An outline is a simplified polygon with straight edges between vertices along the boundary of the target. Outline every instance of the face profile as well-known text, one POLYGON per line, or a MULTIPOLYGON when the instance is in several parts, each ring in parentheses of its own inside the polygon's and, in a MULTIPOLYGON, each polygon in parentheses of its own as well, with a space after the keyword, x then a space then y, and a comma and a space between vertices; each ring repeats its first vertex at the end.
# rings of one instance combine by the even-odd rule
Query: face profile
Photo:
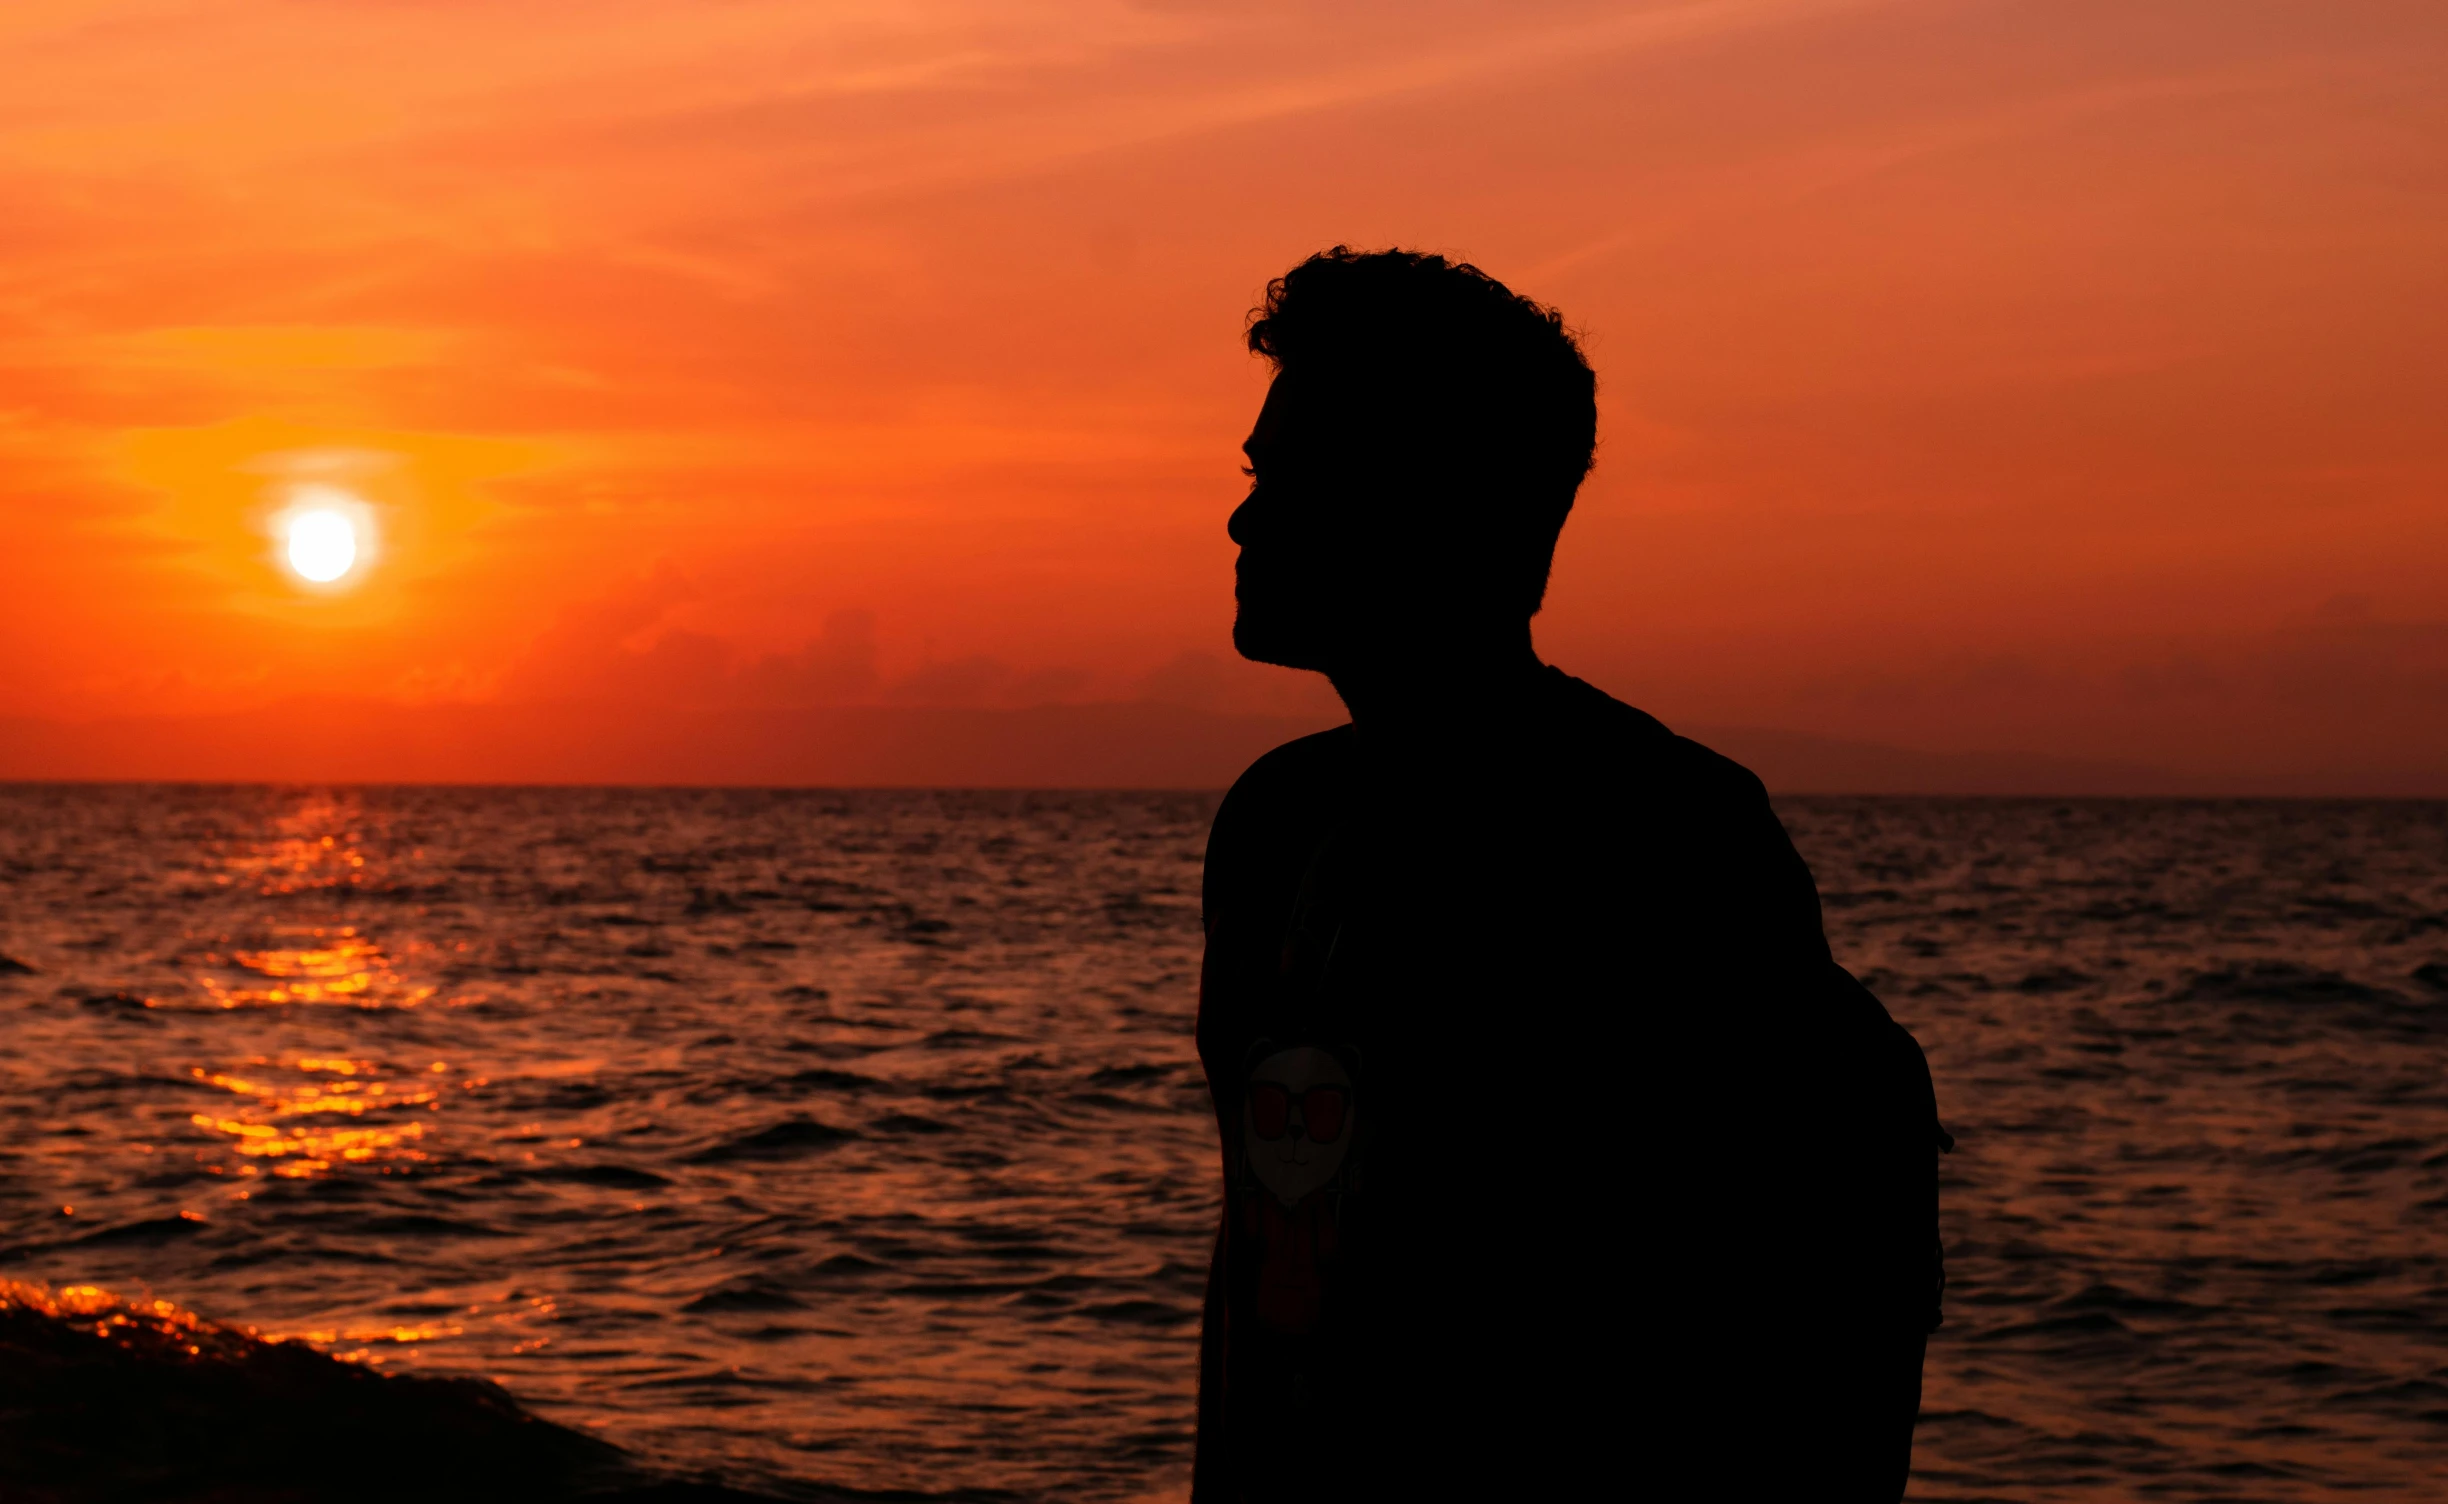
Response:
POLYGON ((1227 522, 1228 535, 1241 547, 1235 569, 1234 647, 1252 661, 1323 672, 1338 656, 1336 646, 1347 634, 1345 617, 1359 570, 1354 546, 1357 478, 1334 462, 1333 439, 1309 389, 1292 375, 1278 375, 1244 446, 1251 482, 1249 493, 1227 522))
POLYGON ((1398 661, 1433 659, 1518 637, 1541 599, 1558 532, 1594 451, 1594 375, 1558 316, 1469 267, 1421 253, 1334 250, 1312 258, 1273 283, 1248 329, 1248 347, 1274 364, 1276 375, 1244 447, 1252 486, 1226 526, 1237 545, 1235 648, 1250 660, 1340 675, 1398 661))

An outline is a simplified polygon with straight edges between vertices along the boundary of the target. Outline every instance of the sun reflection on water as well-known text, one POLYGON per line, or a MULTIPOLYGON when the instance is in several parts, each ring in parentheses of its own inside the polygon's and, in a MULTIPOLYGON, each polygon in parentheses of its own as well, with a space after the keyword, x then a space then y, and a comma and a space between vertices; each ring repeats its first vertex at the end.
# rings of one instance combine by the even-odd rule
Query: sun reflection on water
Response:
POLYGON ((223 870, 216 881, 225 886, 252 879, 263 896, 285 896, 307 891, 362 887, 368 879, 368 859, 354 835, 345 829, 350 810, 331 799, 316 799, 279 821, 285 833, 277 839, 250 843, 219 858, 223 870), (327 827, 343 826, 337 834, 327 827))
MULTIPOLYGON (((460 1336, 467 1330, 461 1324, 429 1324, 413 1325, 361 1325, 265 1334, 266 1340, 296 1340, 327 1348, 343 1343, 408 1345, 460 1336)), ((345 1359, 355 1355, 342 1353, 334 1355, 345 1359)))
MULTIPOLYGON (((439 1091, 411 1075, 402 1080, 382 1079, 378 1062, 301 1056, 283 1066, 267 1059, 250 1062, 264 1071, 244 1076, 191 1068, 193 1078, 234 1095, 243 1105, 226 1114, 198 1112, 189 1117, 193 1125, 228 1138, 236 1151, 250 1161, 267 1160, 275 1177, 302 1178, 327 1172, 339 1164, 412 1164, 430 1157, 417 1145, 428 1133, 425 1119, 391 1115, 439 1110, 439 1091)), ((262 1173, 256 1164, 241 1165, 241 1174, 262 1173)))
POLYGON ((293 928, 274 931, 277 938, 293 938, 307 943, 233 952, 228 959, 237 967, 264 980, 264 985, 234 984, 206 973, 197 976, 198 985, 222 1008, 300 1004, 339 1004, 363 1008, 415 1006, 434 995, 434 986, 405 986, 380 946, 351 925, 331 928, 293 928))

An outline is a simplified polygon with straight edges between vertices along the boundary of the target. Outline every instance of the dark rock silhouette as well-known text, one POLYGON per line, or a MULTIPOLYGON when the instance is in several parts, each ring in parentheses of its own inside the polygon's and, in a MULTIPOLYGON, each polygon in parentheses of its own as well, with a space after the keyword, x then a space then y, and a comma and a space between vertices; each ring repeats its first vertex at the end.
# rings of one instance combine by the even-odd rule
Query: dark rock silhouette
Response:
POLYGON ((27 1504, 81 1504, 140 1499, 168 1504, 287 1504, 406 1499, 593 1501, 597 1504, 753 1504, 760 1497, 712 1484, 651 1476, 618 1447, 528 1414, 499 1386, 480 1379, 385 1375, 292 1341, 269 1342, 161 1301, 124 1300, 88 1286, 61 1290, 11 1283, 0 1286, 0 1470, 7 1498, 27 1504))

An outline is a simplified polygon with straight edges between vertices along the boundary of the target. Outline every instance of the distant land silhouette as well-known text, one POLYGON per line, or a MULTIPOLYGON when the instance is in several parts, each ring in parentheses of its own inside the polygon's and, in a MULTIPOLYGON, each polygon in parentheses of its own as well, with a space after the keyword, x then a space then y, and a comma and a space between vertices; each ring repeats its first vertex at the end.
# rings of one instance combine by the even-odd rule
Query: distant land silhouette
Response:
MULTIPOLYGON (((302 698, 252 710, 180 717, 129 717, 76 722, 0 717, 0 780, 603 784, 827 787, 1222 788, 1263 751, 1338 718, 1225 713, 1147 701, 1000 709, 864 707, 650 711, 599 703, 411 706, 341 698, 302 698)), ((1782 730, 1675 723, 1675 728, 1752 767, 1774 792, 2066 796, 2226 795, 2448 797, 2448 768, 2356 769, 2210 777, 2161 767, 2010 751, 1928 752, 1782 730)))

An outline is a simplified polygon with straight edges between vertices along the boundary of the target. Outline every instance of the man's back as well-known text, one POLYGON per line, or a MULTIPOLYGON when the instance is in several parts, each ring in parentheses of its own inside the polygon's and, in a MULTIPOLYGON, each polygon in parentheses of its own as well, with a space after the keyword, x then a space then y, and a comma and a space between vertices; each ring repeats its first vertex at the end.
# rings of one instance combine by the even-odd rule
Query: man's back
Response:
POLYGON ((1808 1498, 1896 1498, 1917 1396, 1920 1339, 1934 1313, 1934 1115, 1917 1048, 1829 958, 1809 876, 1750 774, 1576 680, 1548 670, 1498 718, 1399 735, 1342 729, 1281 747, 1245 773, 1219 813, 1209 849, 1200 1044, 1223 1135, 1228 1202, 1209 1299, 1200 1409, 1200 1499, 1471 1494, 1599 1475, 1667 1497, 1805 1488, 1808 1498))

